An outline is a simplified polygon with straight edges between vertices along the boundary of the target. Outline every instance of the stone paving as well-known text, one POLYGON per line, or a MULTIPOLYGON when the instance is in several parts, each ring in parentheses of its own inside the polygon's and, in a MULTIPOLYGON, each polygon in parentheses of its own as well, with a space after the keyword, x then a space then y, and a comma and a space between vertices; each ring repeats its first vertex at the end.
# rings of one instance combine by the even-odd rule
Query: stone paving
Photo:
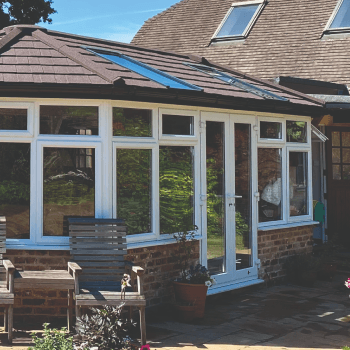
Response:
MULTIPOLYGON (((157 322, 148 321, 147 330, 147 337, 151 350, 159 349, 166 350, 193 350, 198 349, 219 350, 264 350, 271 349, 275 350, 290 349, 340 349, 346 345, 350 345, 350 306, 349 291, 344 285, 344 281, 350 276, 339 272, 332 282, 318 281, 313 288, 309 288, 291 285, 282 285, 249 289, 239 293, 229 292, 214 296, 208 297, 207 301, 205 318, 189 323, 182 323, 174 321, 171 316, 171 312, 164 312, 163 318, 157 318, 157 322)), ((6 345, 6 334, 0 334, 0 350, 26 350, 30 344, 29 332, 25 333, 17 330, 14 334, 15 338, 13 346, 6 345)))

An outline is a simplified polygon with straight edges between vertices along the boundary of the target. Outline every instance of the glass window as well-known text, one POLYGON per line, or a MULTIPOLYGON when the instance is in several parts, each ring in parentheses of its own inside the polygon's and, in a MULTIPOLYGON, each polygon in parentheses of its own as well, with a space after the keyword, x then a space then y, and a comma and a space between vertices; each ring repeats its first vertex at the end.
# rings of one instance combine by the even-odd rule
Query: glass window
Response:
POLYGON ((282 123, 274 122, 261 121, 260 124, 260 138, 273 139, 282 139, 282 123))
POLYGON ((244 5, 238 6, 237 5, 231 8, 228 15, 223 24, 221 24, 221 28, 216 35, 215 38, 236 37, 240 37, 244 36, 249 24, 257 12, 261 5, 262 4, 252 4, 248 5, 244 5))
POLYGON ((25 109, 2 108, 0 108, 0 109, 0 130, 27 130, 27 110, 25 109))
POLYGON ((44 148, 43 169, 43 231, 45 236, 68 236, 67 221, 68 217, 95 217, 95 149, 87 148, 48 148, 44 148))
POLYGON ((308 171, 308 156, 306 152, 289 152, 289 187, 290 209, 290 216, 308 215, 308 187, 307 183, 308 179, 307 175, 308 171))
POLYGON ((152 151, 147 149, 117 149, 117 218, 125 219, 128 230, 128 234, 135 234, 151 232, 152 205, 151 189, 152 169, 151 165, 152 161, 152 151))
POLYGON ((160 233, 162 234, 178 232, 178 229, 185 226, 188 228, 193 227, 194 222, 194 202, 193 198, 194 192, 194 181, 193 158, 194 148, 187 146, 161 146, 159 150, 159 198, 160 220, 160 233))
POLYGON ((113 110, 113 136, 121 136, 144 137, 152 137, 152 110, 114 107, 113 110))
POLYGON ((40 106, 40 134, 76 135, 98 135, 98 107, 80 106, 40 106))
POLYGON ((260 148, 258 151, 258 188, 260 196, 259 207, 259 222, 263 222, 281 220, 282 218, 281 210, 282 190, 282 153, 280 148, 260 148))
POLYGON ((286 129, 287 135, 287 142, 307 143, 307 124, 306 122, 298 121, 287 121, 286 125, 287 131, 286 129))
POLYGON ((7 230, 6 234, 7 238, 22 239, 29 239, 30 225, 29 227, 30 209, 30 144, 22 143, 0 143, 0 216, 6 216, 7 224, 7 230))
POLYGON ((343 0, 341 5, 336 14, 330 26, 331 29, 340 28, 345 28, 350 27, 350 0, 343 0))
POLYGON ((193 116, 171 115, 167 115, 163 114, 162 117, 162 131, 163 135, 194 135, 193 124, 194 117, 193 116))

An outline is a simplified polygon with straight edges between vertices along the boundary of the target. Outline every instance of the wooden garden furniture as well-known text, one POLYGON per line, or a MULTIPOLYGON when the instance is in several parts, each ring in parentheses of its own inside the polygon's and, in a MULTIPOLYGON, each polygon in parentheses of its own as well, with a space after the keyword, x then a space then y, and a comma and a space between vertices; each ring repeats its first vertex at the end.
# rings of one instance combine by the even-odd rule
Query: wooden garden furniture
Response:
POLYGON ((75 280, 75 293, 76 316, 80 318, 81 312, 81 307, 88 307, 110 305, 117 306, 123 303, 127 307, 129 307, 129 316, 131 317, 133 307, 139 308, 140 319, 141 341, 142 345, 146 344, 146 335, 145 312, 146 301, 143 292, 143 281, 144 269, 137 266, 128 266, 127 262, 124 260, 124 256, 127 252, 126 235, 127 229, 122 219, 68 218, 70 242, 70 249, 72 261, 68 263, 68 268, 75 280), (131 275, 131 281, 132 291, 126 291, 125 296, 121 291, 121 281, 126 270, 131 275))
POLYGON ((15 268, 13 264, 9 260, 3 259, 3 254, 6 253, 6 219, 4 216, 0 216, 0 303, 4 308, 4 328, 8 333, 8 339, 9 343, 12 343, 13 335, 13 316, 14 294, 14 274, 15 268))

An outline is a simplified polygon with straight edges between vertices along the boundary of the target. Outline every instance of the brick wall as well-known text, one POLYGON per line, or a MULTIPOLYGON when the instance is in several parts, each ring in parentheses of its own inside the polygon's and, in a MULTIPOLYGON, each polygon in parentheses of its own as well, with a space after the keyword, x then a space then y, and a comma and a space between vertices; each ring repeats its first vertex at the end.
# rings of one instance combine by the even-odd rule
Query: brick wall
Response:
POLYGON ((298 254, 312 253, 312 247, 313 225, 309 226, 305 226, 292 228, 267 231, 258 231, 258 257, 261 262, 261 267, 259 273, 259 277, 265 279, 271 279, 285 276, 285 271, 283 268, 285 261, 288 257, 298 254))
MULTIPOLYGON (((152 306, 172 301, 173 295, 172 282, 179 274, 180 270, 174 255, 178 254, 178 246, 175 244, 162 245, 128 250, 126 260, 132 261, 135 265, 139 265, 145 269, 144 286, 144 290, 148 306, 152 306)), ((62 319, 66 318, 67 302, 67 291, 63 290, 44 290, 32 289, 24 290, 16 289, 15 294, 14 317, 15 322, 19 320, 27 322, 32 322, 36 324, 46 322, 54 323, 58 318, 62 319)), ((20 268, 24 270, 67 269, 67 263, 70 258, 70 251, 20 250, 8 250, 5 256, 13 262, 16 268, 20 268)), ((199 260, 199 242, 195 242, 193 256, 194 262, 199 260)))

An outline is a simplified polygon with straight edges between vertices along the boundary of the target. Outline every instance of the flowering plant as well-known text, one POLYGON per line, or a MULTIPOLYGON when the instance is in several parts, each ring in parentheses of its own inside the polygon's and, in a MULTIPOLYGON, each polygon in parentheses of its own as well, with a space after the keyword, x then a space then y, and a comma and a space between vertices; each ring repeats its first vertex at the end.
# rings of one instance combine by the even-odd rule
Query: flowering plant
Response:
POLYGON ((183 272, 180 282, 184 283, 195 284, 204 284, 209 287, 210 287, 215 284, 216 284, 216 280, 210 276, 208 269, 200 264, 198 264, 195 266, 191 265, 189 269, 183 272))
POLYGON ((344 282, 346 283, 344 283, 346 287, 350 289, 350 279, 349 277, 347 281, 344 282))

